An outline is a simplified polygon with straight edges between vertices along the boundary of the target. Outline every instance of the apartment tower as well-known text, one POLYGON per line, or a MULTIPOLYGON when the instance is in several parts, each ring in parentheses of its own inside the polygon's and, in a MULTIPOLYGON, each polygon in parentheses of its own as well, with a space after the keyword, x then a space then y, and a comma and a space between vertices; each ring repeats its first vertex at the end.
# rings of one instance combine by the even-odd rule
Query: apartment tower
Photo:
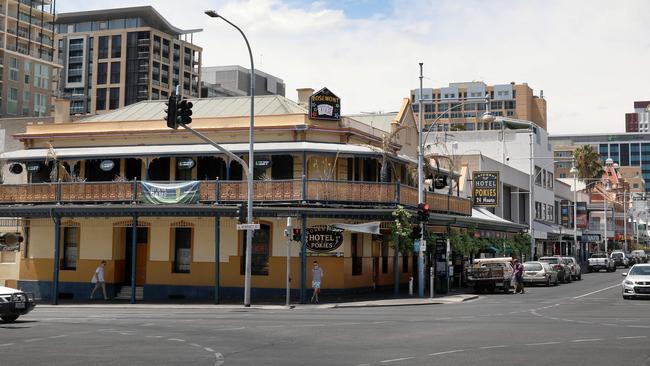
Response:
POLYGON ((626 132, 650 132, 649 126, 650 122, 650 101, 634 101, 634 112, 625 114, 625 124, 626 132))
POLYGON ((180 85, 180 95, 190 98, 199 98, 200 86, 201 48, 193 44, 193 34, 201 31, 200 29, 182 30, 173 26, 151 6, 133 7, 58 14, 56 21, 57 34, 56 39, 57 59, 63 67, 58 90, 60 96, 71 100, 70 114, 102 113, 145 100, 165 99, 172 93, 176 85, 180 85))
POLYGON ((53 25, 55 8, 55 3, 50 0, 0 0, 0 117, 40 117, 49 115, 52 101, 51 82, 58 65, 53 62, 54 46, 54 29, 53 25))
MULTIPOLYGON (((482 82, 462 82, 460 83, 450 83, 448 87, 434 89, 428 88, 423 89, 424 125, 426 129, 436 120, 433 130, 478 130, 495 128, 495 125, 487 126, 482 123, 480 118, 488 107, 493 115, 529 121, 546 130, 547 125, 546 102, 541 91, 539 96, 533 95, 533 91, 527 83, 519 84, 513 83, 489 86, 482 82), (486 94, 489 99, 489 107, 485 102, 486 94)), ((413 89, 410 94, 414 105, 414 110, 418 115, 418 101, 419 89, 413 89)))

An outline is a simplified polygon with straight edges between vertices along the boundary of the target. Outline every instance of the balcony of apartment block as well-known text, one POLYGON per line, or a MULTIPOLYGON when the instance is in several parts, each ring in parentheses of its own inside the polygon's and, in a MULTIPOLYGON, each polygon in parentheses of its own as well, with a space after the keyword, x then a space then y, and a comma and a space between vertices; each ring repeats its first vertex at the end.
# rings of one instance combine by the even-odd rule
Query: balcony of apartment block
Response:
POLYGON ((68 47, 69 51, 78 51, 83 50, 84 46, 82 43, 70 43, 68 47))
MULTIPOLYGON (((299 179, 255 181, 253 187, 253 200, 260 204, 315 204, 327 206, 358 206, 375 208, 379 206, 397 206, 416 207, 418 203, 417 189, 400 183, 390 183, 303 179, 299 179)), ((142 182, 136 180, 112 182, 67 182, 8 185, 0 185, 0 204, 93 204, 102 205, 109 204, 136 203, 144 201, 142 182)), ((199 204, 218 204, 239 203, 245 201, 247 196, 247 181, 240 181, 203 180, 198 182, 199 204)), ((425 199, 433 212, 467 216, 471 216, 471 205, 470 200, 445 194, 426 192, 425 199)))
POLYGON ((71 106, 70 109, 70 114, 86 114, 87 112, 87 110, 85 106, 71 106))
POLYGON ((68 64, 82 64, 84 61, 84 57, 82 56, 71 56, 69 57, 68 58, 68 64))
POLYGON ((138 51, 138 58, 141 59, 149 59, 149 56, 150 54, 148 50, 146 51, 138 51))
POLYGON ((140 46, 149 46, 151 41, 150 38, 139 38, 137 41, 137 45, 140 46))
POLYGON ((137 82, 139 84, 146 85, 149 83, 149 79, 148 75, 144 74, 139 76, 138 75, 137 82))
POLYGON ((74 77, 78 76, 82 76, 83 72, 83 68, 69 68, 66 73, 67 73, 68 76, 74 77))

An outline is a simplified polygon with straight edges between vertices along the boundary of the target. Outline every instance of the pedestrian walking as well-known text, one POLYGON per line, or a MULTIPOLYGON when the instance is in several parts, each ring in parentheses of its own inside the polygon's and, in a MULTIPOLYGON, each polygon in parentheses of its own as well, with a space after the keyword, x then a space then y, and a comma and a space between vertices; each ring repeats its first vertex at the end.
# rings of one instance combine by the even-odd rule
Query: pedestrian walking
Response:
POLYGON ((95 285, 90 295, 90 299, 92 300, 96 291, 101 288, 104 298, 104 300, 108 300, 106 292, 105 281, 105 269, 106 261, 102 260, 100 264, 96 269, 90 282, 95 285))
POLYGON ((514 262, 514 268, 515 290, 515 294, 519 293, 524 294, 525 294, 525 292, 523 282, 523 278, 524 266, 517 260, 519 259, 514 259, 513 264, 514 262))
POLYGON ((311 298, 311 303, 319 303, 319 299, 321 284, 322 280, 324 276, 324 272, 322 268, 321 268, 316 260, 313 261, 312 278, 312 282, 313 294, 311 298))

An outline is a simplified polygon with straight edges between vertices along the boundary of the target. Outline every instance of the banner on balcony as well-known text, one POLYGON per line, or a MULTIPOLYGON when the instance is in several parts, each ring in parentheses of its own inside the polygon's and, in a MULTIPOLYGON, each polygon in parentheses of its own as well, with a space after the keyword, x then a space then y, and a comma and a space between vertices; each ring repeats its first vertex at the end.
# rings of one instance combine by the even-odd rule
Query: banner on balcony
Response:
POLYGON ((498 171, 473 171, 473 186, 472 193, 474 206, 489 207, 499 207, 499 189, 500 183, 498 171))
POLYGON ((141 196, 141 201, 145 203, 156 204, 180 204, 178 203, 188 204, 197 203, 199 198, 199 181, 190 181, 192 182, 168 183, 161 183, 141 182, 142 189, 141 196))

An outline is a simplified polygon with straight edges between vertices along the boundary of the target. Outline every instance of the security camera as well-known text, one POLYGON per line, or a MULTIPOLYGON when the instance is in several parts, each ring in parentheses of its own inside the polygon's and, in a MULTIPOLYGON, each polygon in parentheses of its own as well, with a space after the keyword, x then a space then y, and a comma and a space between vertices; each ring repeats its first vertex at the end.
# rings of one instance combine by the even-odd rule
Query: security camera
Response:
POLYGON ((510 156, 506 156, 505 160, 507 161, 505 162, 509 162, 510 158, 510 156))

